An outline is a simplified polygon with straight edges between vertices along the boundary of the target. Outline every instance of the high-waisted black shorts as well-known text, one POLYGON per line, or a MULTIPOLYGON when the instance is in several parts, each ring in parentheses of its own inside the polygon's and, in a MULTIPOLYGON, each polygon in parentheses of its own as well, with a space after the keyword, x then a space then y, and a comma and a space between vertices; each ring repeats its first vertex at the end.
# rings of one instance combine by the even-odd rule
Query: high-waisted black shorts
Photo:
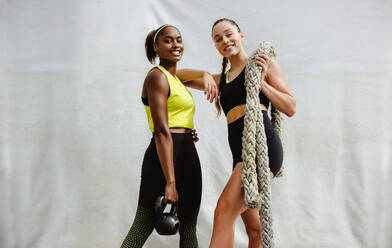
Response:
MULTIPOLYGON (((192 133, 172 133, 174 166, 176 183, 176 188, 179 196, 178 207, 178 216, 187 215, 198 215, 201 198, 202 182, 200 162, 192 137, 192 133)), ((155 143, 155 138, 153 137, 145 153, 143 161, 138 204, 148 209, 154 209, 154 200, 165 191, 166 181, 162 171, 155 143)))
MULTIPOLYGON (((273 127, 269 117, 267 111, 262 111, 263 114, 264 126, 267 139, 268 150, 269 164, 270 170, 275 176, 280 169, 282 165, 283 159, 283 151, 282 144, 277 132, 273 127)), ((228 125, 228 139, 233 158, 233 170, 238 163, 242 161, 242 135, 244 128, 244 117, 241 118, 233 122, 228 125)))

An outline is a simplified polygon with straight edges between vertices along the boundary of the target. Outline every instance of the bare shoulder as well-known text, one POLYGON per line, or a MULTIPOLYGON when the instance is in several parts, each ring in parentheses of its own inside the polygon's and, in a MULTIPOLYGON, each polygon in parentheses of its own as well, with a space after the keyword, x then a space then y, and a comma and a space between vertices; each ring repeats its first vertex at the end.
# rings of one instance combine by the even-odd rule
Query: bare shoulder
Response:
POLYGON ((268 65, 267 79, 272 79, 278 77, 284 77, 282 68, 281 67, 277 60, 275 58, 271 57, 269 60, 268 65))
POLYGON ((169 87, 167 79, 165 75, 162 71, 157 68, 154 68, 150 70, 146 77, 144 81, 144 85, 149 89, 157 89, 161 88, 164 89, 168 87, 169 87))
POLYGON ((268 62, 269 69, 277 70, 281 70, 281 66, 280 65, 276 59, 277 58, 271 57, 268 62))

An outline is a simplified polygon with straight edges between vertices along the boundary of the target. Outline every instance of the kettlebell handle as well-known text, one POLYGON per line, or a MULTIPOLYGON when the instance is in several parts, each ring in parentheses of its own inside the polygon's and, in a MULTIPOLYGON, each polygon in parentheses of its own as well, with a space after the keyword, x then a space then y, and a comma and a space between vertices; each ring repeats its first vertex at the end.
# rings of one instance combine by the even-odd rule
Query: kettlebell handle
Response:
POLYGON ((171 203, 171 208, 170 213, 173 215, 177 215, 177 202, 173 203, 171 203))
MULTIPOLYGON (((163 212, 167 204, 164 200, 164 193, 157 197, 157 198, 155 202, 155 211, 156 213, 159 218, 163 218, 163 212)), ((177 202, 173 203, 171 203, 171 205, 170 214, 175 215, 177 214, 177 202)))
POLYGON ((158 233, 162 235, 173 235, 177 233, 179 229, 180 225, 180 223, 178 217, 176 216, 177 212, 177 203, 171 203, 171 206, 170 213, 164 213, 165 208, 167 204, 164 200, 164 193, 156 198, 156 200, 154 204, 155 208, 156 216, 158 217, 155 223, 155 228, 158 233))

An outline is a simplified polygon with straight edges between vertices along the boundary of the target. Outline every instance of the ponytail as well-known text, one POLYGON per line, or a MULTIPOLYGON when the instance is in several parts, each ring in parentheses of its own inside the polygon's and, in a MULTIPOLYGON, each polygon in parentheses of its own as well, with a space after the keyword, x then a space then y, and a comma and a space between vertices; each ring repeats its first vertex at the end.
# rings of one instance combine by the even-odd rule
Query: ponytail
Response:
POLYGON ((156 30, 152 30, 147 36, 145 42, 145 49, 147 58, 150 63, 153 64, 155 63, 155 60, 157 56, 156 50, 155 52, 154 48, 154 41, 153 41, 155 34, 156 30))
MULTIPOLYGON (((228 63, 228 59, 225 57, 223 57, 222 64, 222 69, 220 79, 220 83, 224 82, 224 80, 221 80, 224 78, 226 69, 228 63)), ((217 110, 217 116, 220 116, 221 112, 221 107, 219 101, 216 101, 215 104, 215 106, 217 110)), ((218 90, 220 94, 220 89, 218 89, 218 90)))

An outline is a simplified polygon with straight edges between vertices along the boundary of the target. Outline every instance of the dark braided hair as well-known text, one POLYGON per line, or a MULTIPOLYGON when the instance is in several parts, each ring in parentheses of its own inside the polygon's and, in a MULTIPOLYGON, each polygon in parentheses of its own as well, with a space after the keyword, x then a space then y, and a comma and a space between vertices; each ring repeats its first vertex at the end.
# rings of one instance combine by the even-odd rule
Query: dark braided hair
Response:
MULTIPOLYGON (((238 32, 242 32, 241 31, 237 23, 233 20, 226 18, 222 18, 217 20, 216 20, 212 26, 211 32, 216 25, 221 22, 226 21, 230 23, 237 28, 238 32)), ((228 63, 228 59, 225 57, 223 57, 222 64, 222 69, 220 79, 221 81, 224 76, 226 71, 226 69, 228 63)), ((215 102, 215 104, 217 111, 217 115, 219 116, 221 113, 221 107, 219 101, 215 102)), ((218 90, 220 94, 220 89, 218 89, 218 90)))
MULTIPOLYGON (((222 64, 222 69, 220 77, 221 82, 222 80, 222 79, 225 75, 226 68, 228 63, 228 59, 225 57, 223 57, 222 64)), ((215 106, 217 110, 217 116, 220 116, 221 112, 221 106, 219 101, 216 101, 215 104, 215 106)), ((220 93, 220 86, 218 89, 218 93, 220 93)))

